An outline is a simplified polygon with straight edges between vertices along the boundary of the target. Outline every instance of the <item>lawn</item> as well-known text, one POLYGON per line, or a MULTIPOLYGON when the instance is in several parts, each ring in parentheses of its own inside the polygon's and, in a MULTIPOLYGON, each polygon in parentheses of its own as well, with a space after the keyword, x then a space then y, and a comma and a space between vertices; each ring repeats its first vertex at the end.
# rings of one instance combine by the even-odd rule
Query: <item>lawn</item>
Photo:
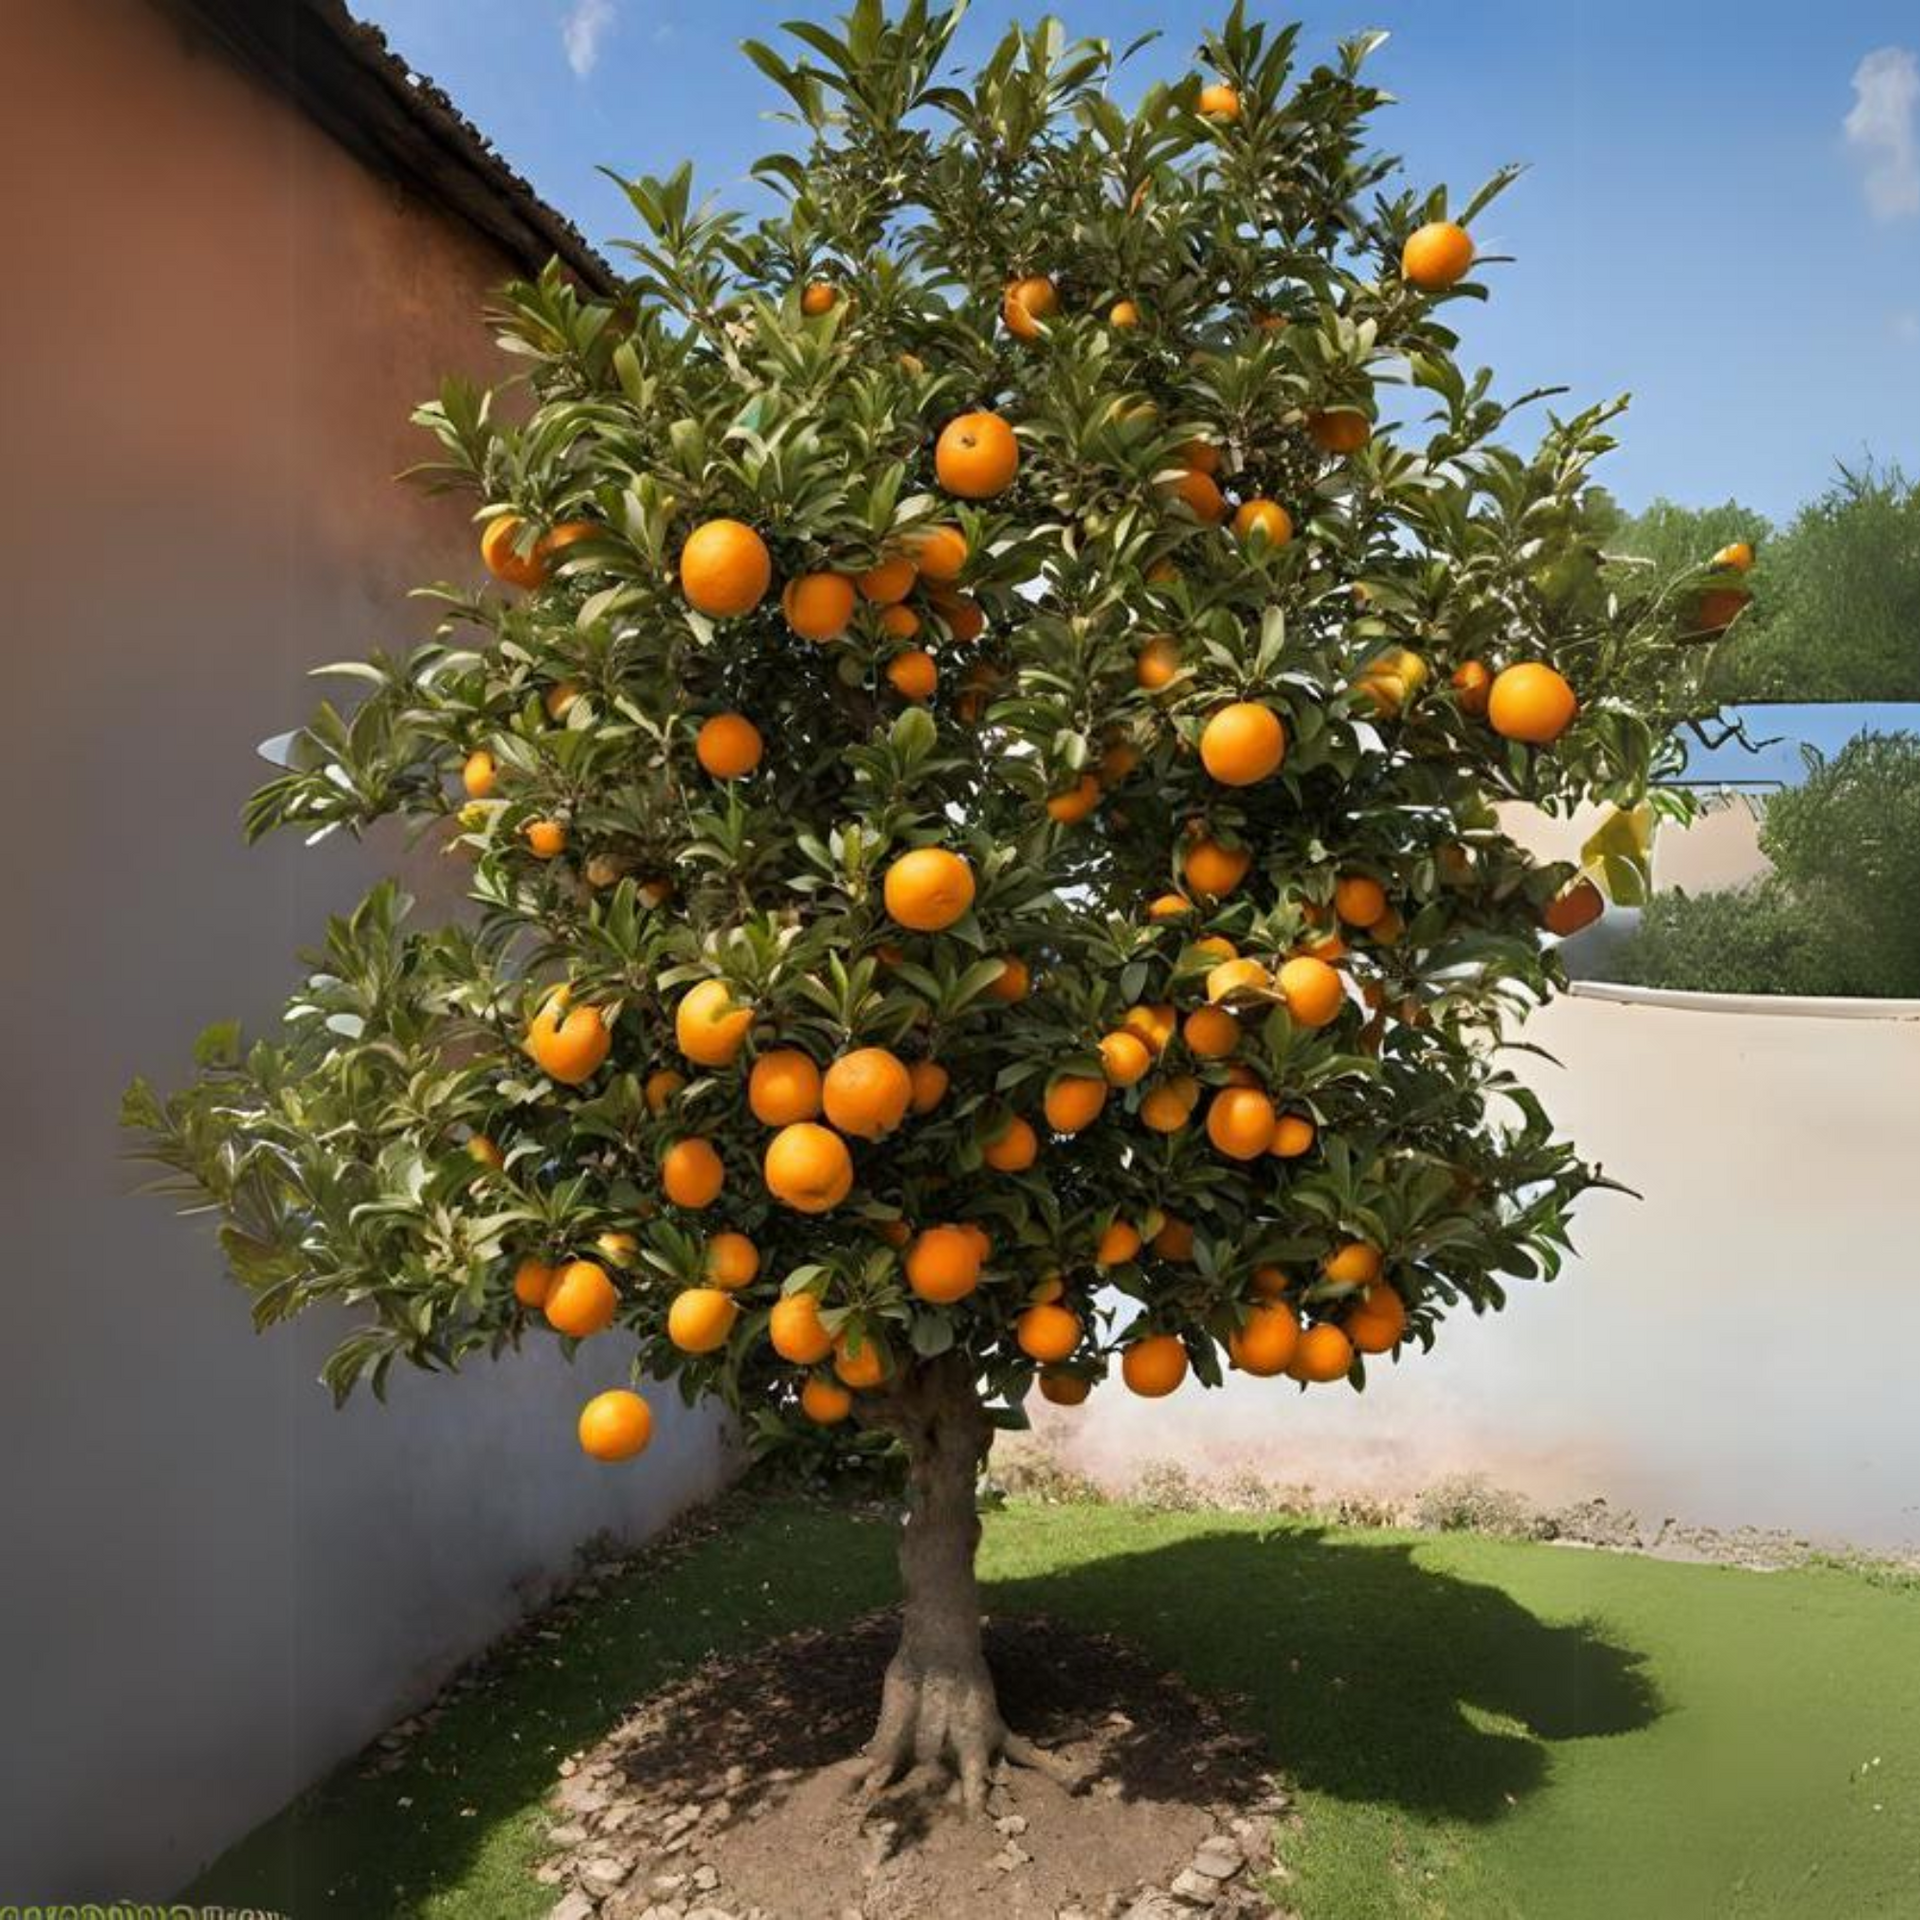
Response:
MULTIPOLYGON (((992 1602, 1122 1631, 1203 1689, 1235 1696, 1297 1790, 1304 1825, 1282 1845, 1303 1920, 1773 1917, 1844 1920, 1920 1913, 1920 1590, 1829 1567, 1757 1573, 1465 1536, 1348 1531, 1253 1516, 1016 1505, 989 1517, 982 1557, 992 1602)), ((532 1638, 451 1707, 393 1775, 344 1775, 244 1840, 183 1897, 331 1919, 535 1920, 555 1897, 529 1879, 557 1759, 610 1727, 630 1701, 710 1650, 857 1613, 891 1596, 893 1530, 885 1523, 798 1500, 736 1501, 727 1527, 660 1567, 641 1560, 557 1639, 532 1638)))

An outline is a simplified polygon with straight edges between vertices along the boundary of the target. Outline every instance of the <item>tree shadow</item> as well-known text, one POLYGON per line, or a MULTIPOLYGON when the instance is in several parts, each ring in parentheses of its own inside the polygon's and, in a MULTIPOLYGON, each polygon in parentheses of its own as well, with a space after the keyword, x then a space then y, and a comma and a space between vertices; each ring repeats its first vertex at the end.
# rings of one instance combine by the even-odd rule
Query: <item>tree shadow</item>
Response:
POLYGON ((1650 1725, 1663 1710, 1640 1653, 1611 1641, 1597 1622, 1546 1623, 1499 1589, 1418 1565, 1410 1542, 1330 1537, 1318 1528, 1288 1525, 1265 1533, 1229 1528, 1074 1565, 1064 1572, 993 1582, 987 1598, 995 1609, 1033 1609, 1124 1636, 1178 1669, 1191 1685, 1231 1702, 1237 1723, 1259 1736, 1291 1782, 1344 1800, 1389 1803, 1416 1813, 1482 1822, 1495 1819, 1546 1781, 1552 1742, 1624 1734, 1650 1725))

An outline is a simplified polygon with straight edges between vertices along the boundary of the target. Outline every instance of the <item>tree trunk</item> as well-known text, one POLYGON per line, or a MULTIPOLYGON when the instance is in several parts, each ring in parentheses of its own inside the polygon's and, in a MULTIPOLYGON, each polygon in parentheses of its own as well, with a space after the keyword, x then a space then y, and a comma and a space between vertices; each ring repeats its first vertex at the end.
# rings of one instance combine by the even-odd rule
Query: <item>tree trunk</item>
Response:
POLYGON ((947 1764, 956 1773, 967 1809, 983 1810, 991 1768, 1001 1758, 1059 1773, 1050 1760, 1004 1727, 983 1648, 975 1554, 980 1534, 975 1485, 994 1433, 964 1358, 950 1354, 916 1366, 871 1403, 866 1417, 900 1437, 909 1458, 909 1502, 900 1551, 903 1596, 901 1640, 887 1670, 878 1724, 864 1756, 866 1789, 877 1790, 913 1766, 947 1764))

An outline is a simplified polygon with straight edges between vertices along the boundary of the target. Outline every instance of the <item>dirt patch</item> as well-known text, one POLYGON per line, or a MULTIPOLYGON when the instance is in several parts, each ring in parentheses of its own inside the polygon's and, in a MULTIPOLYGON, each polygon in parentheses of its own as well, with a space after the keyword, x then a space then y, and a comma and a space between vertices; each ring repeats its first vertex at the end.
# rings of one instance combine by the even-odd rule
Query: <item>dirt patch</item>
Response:
POLYGON ((986 1646, 1009 1725, 1072 1765, 1083 1784, 1077 1793, 1027 1769, 997 1771, 985 1820, 966 1818, 947 1780, 913 1776, 868 1801, 854 1791, 848 1766, 869 1734, 898 1623, 892 1613, 868 1615, 839 1630, 798 1632, 737 1657, 714 1660, 644 1704, 603 1743, 571 1762, 554 1795, 553 1853, 539 1877, 564 1892, 554 1913, 570 1920, 962 1920, 1182 1920, 1273 1912, 1258 1883, 1272 1871, 1270 1838, 1289 1801, 1266 1769, 1259 1742, 1232 1729, 1217 1710, 1121 1641, 1028 1616, 990 1623, 986 1646))

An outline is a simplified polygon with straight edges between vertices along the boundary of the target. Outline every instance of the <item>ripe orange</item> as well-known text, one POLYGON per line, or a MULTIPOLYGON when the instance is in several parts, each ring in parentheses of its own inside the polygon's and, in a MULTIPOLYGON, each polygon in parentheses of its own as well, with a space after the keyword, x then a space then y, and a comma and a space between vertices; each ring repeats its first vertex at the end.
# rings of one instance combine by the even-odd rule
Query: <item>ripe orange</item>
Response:
POLYGON ((1353 683, 1356 690, 1366 695, 1379 717, 1390 718, 1399 715, 1424 687, 1429 676, 1429 668, 1423 656, 1408 648, 1393 647, 1384 650, 1367 661, 1353 683))
POLYGON ((1389 1352, 1404 1336, 1408 1322, 1407 1308, 1399 1293, 1391 1286, 1378 1284, 1371 1287, 1345 1319, 1344 1330, 1355 1349, 1365 1355, 1389 1352))
POLYGON ((1108 316, 1109 324, 1120 331, 1137 329, 1141 323, 1141 314, 1137 303, 1130 299, 1118 300, 1110 309, 1108 316))
POLYGON ((823 1360, 832 1352, 833 1342, 821 1323, 818 1297, 808 1291, 782 1297, 771 1309, 768 1326, 769 1337, 776 1353, 795 1365, 812 1366, 823 1360))
POLYGON ((782 594, 782 608, 790 628, 801 637, 817 643, 828 643, 842 636, 850 622, 856 602, 855 583, 845 575, 827 572, 803 575, 789 582, 782 594))
POLYGON ((597 1394, 586 1403, 579 1416, 577 1431, 580 1447, 590 1458, 613 1463, 633 1457, 644 1450, 651 1439, 652 1415, 645 1401, 632 1390, 616 1389, 597 1394))
POLYGON ((1079 1345, 1084 1330, 1079 1317, 1069 1309, 1054 1303, 1042 1303, 1027 1307, 1015 1321, 1015 1342, 1028 1357, 1043 1364, 1056 1364, 1067 1359, 1079 1345))
POLYGON ((758 532, 736 520, 723 518, 704 523, 691 534, 682 547, 679 564, 680 582, 690 604, 701 613, 714 618, 735 617, 752 611, 764 597, 772 582, 772 558, 758 532))
POLYGON ((1222 962, 1234 959, 1238 951, 1233 942, 1223 935, 1207 935, 1193 942, 1188 954, 1189 958, 1197 957, 1222 962))
POLYGON ((1488 701, 1488 719, 1494 730, 1506 738, 1541 746, 1557 740, 1578 714, 1578 702, 1568 682, 1553 668, 1536 661, 1505 668, 1494 680, 1488 701))
POLYGON ((1190 1076, 1181 1075, 1151 1091, 1142 1102, 1139 1110, 1142 1123, 1151 1130, 1162 1133, 1177 1132, 1188 1123, 1199 1096, 1199 1083, 1190 1076))
POLYGON ((1276 1122, 1275 1111, 1267 1095, 1256 1087, 1229 1085, 1216 1093, 1208 1108, 1207 1135, 1217 1151, 1234 1160, 1250 1161, 1266 1153, 1270 1147, 1276 1122))
POLYGON ((820 317, 831 311, 838 301, 838 290, 831 282, 815 281, 808 284, 803 291, 800 304, 803 315, 810 317, 820 317))
POLYGON ((1003 299, 1002 316, 1008 330, 1021 340, 1032 340, 1040 336, 1039 322, 1056 314, 1059 307, 1058 291, 1051 278, 1041 275, 1017 280, 1008 286, 1003 299))
POLYGON ((1367 931, 1376 943, 1390 945, 1398 942, 1406 933, 1406 923, 1402 915, 1392 906, 1388 907, 1367 931))
POLYGON ((1379 1277, 1382 1265, 1381 1251, 1369 1242, 1356 1240, 1344 1243, 1328 1254, 1322 1261, 1322 1273, 1327 1281, 1337 1284, 1370 1287, 1379 1277))
POLYGON ((1278 1300, 1288 1291, 1290 1284, 1289 1276, 1277 1265, 1265 1264, 1256 1268, 1252 1277, 1252 1290, 1257 1298, 1265 1300, 1278 1300))
POLYGON ((923 1115, 937 1108, 950 1086, 950 1076, 946 1068, 934 1061, 924 1059, 913 1062, 908 1070, 911 1092, 910 1108, 915 1115, 923 1115))
POLYGON ((1694 614, 1695 630, 1704 633, 1717 633, 1727 628, 1749 603, 1751 596, 1745 588, 1726 587, 1707 589, 1699 595, 1694 614))
POLYGON ((1082 1375, 1043 1369, 1038 1376, 1039 1389, 1044 1399, 1055 1405, 1070 1407, 1083 1404, 1090 1394, 1092 1383, 1082 1375))
POLYGON ((763 741, 759 730, 745 717, 737 713, 723 713, 710 718, 700 727, 696 742, 696 755, 703 769, 715 779, 734 779, 752 772, 759 764, 763 754, 763 741))
POLYGON ((986 626, 986 615, 977 602, 969 596, 959 595, 949 600, 935 601, 936 608, 953 638, 964 644, 969 644, 979 639, 986 626))
MULTIPOLYGON (((938 669, 934 657, 923 649, 909 649, 895 656, 886 666, 886 676, 893 689, 904 698, 917 703, 924 703, 932 698, 938 687, 938 669)), ((897 613, 907 609, 892 609, 897 613)))
POLYGON ((1262 497, 1245 501, 1235 513, 1233 523, 1235 534, 1244 541, 1251 541, 1257 534, 1274 547, 1284 546, 1291 541, 1294 529, 1291 515, 1278 503, 1262 497))
POLYGON ((834 1371, 839 1380, 851 1389, 864 1390, 878 1386, 884 1379, 888 1370, 888 1357, 872 1335, 865 1336, 856 1348, 844 1332, 834 1343, 834 1371))
POLYGON ((531 1310, 543 1308, 555 1280, 555 1270, 542 1260, 530 1256, 518 1262, 513 1279, 513 1290, 516 1302, 531 1310))
POLYGON ((1311 412, 1306 417, 1305 430, 1316 446, 1330 455, 1344 457, 1358 451, 1368 443, 1372 434, 1372 425, 1365 413, 1355 408, 1342 407, 1311 412))
POLYGON ((738 1306, 728 1293, 718 1288, 704 1287, 684 1290, 676 1295, 669 1308, 667 1323, 668 1338, 674 1346, 687 1353, 704 1354, 716 1351, 726 1343, 738 1316, 738 1306))
POLYGON ((561 1333, 581 1340, 605 1330, 613 1322, 619 1303, 618 1291, 604 1269, 595 1262, 577 1259, 556 1269, 542 1305, 548 1323, 561 1333))
POLYGON ((1188 844, 1182 859, 1182 875, 1189 887, 1201 895, 1216 898, 1232 893, 1245 878, 1251 865, 1251 852, 1244 848, 1230 848, 1206 835, 1188 844))
POLYGON ((1265 993, 1271 990, 1271 977, 1264 963, 1252 958, 1228 958, 1209 970, 1206 981, 1206 991, 1210 1002, 1220 1002, 1238 993, 1265 993))
POLYGON ((1605 909, 1605 898, 1591 879, 1582 876, 1548 903, 1542 914, 1542 924, 1548 932, 1564 939, 1601 919, 1605 909))
POLYGON ((622 1268, 630 1267, 636 1263, 639 1251, 639 1242, 633 1234, 622 1231, 605 1231, 596 1236, 594 1243, 596 1251, 611 1265, 622 1268))
POLYGON ((944 428, 936 445, 936 473, 940 484, 949 492, 966 499, 985 499, 999 494, 1012 484, 1019 466, 1019 445, 1011 427, 998 415, 984 409, 957 417, 944 428))
POLYGON ((809 1056, 795 1049, 777 1049, 761 1055, 754 1063, 748 1081, 748 1102, 753 1115, 765 1125, 777 1127, 816 1118, 821 1108, 821 1072, 809 1056))
POLYGON ((582 698, 582 689, 573 681, 561 681, 546 690, 543 696, 543 706, 550 720, 557 725, 563 723, 575 705, 582 698))
POLYGON ((1125 781, 1139 767, 1141 756, 1138 747, 1130 740, 1123 738, 1112 738, 1105 746, 1095 770, 1102 786, 1109 789, 1125 781))
POLYGON ((537 542, 525 553, 515 550, 527 523, 516 515, 504 514, 489 520, 481 533, 480 548, 483 563, 493 575, 504 583, 528 589, 544 585, 549 571, 537 542))
POLYGON ((1150 1070, 1153 1052, 1142 1038, 1130 1031, 1121 1030, 1105 1034, 1098 1045, 1107 1082, 1112 1086, 1125 1087, 1134 1085, 1150 1070))
POLYGON ((1224 1059, 1236 1051, 1240 1040, 1240 1029, 1232 1014, 1222 1007, 1209 1005, 1196 1009, 1187 1016, 1182 1029, 1183 1037, 1190 1051, 1201 1059, 1224 1059))
POLYGON ((905 600, 914 587, 917 577, 917 569, 913 560, 903 555, 890 555, 860 575, 858 584, 862 597, 875 606, 891 607, 905 600))
POLYGON ((724 1231, 714 1235, 707 1243, 703 1271, 711 1286, 730 1292, 748 1286, 757 1276, 761 1263, 759 1250, 745 1234, 735 1231, 724 1231))
POLYGON ((1015 1116, 983 1146, 983 1159, 987 1165, 1001 1172, 1019 1172, 1030 1168, 1038 1157, 1039 1141, 1035 1129, 1023 1118, 1015 1116))
POLYGON ((1300 955, 1285 962, 1279 972, 1277 984, 1294 1023, 1314 1029, 1325 1026, 1338 1017, 1345 1005, 1345 994, 1340 975, 1322 959, 1300 955))
POLYGON ((1092 814, 1103 795, 1098 777, 1091 773, 1082 773, 1071 788, 1050 796, 1045 803, 1047 813, 1055 821, 1064 824, 1073 824, 1083 821, 1092 814))
POLYGON ((1473 242, 1463 228, 1449 220, 1426 223, 1409 236, 1403 247, 1401 268, 1404 279, 1424 292, 1446 291, 1466 275, 1474 260, 1473 242))
POLYGON ((1289 1377, 1309 1383, 1329 1383, 1346 1377, 1353 1365, 1354 1350, 1345 1333, 1329 1321, 1306 1328, 1300 1335, 1291 1359, 1285 1369, 1289 1377))
POLYGON ((801 1410, 808 1419, 819 1425, 835 1425, 849 1417, 853 1406, 853 1398, 850 1392, 836 1380, 823 1375, 810 1374, 803 1385, 800 1397, 801 1410))
POLYGON ((1272 1377, 1282 1373, 1294 1354, 1300 1335, 1299 1321, 1293 1309, 1281 1301, 1272 1301, 1251 1307, 1243 1324, 1228 1337, 1228 1350, 1233 1366, 1254 1377, 1272 1377))
POLYGON ((924 1230, 911 1242, 904 1265, 909 1288, 920 1298, 933 1304, 952 1304, 974 1292, 979 1283, 983 1257, 977 1239, 962 1227, 941 1224, 924 1230))
POLYGON ((563 554, 568 547, 582 540, 599 536, 603 530, 599 523, 591 521, 567 521, 555 525, 539 539, 536 550, 542 560, 550 563, 555 557, 563 554))
POLYGON ((1198 520, 1209 525, 1217 525, 1227 518, 1230 509, 1216 481, 1208 474, 1192 468, 1181 473, 1177 479, 1162 484, 1162 490, 1185 505, 1198 520))
POLYGON ((558 857, 566 848, 568 840, 567 827, 561 822, 550 819, 538 819, 526 824, 525 832, 530 852, 538 859, 549 860, 558 857))
POLYGON ((534 1017, 528 1032, 528 1050, 545 1075, 563 1085, 578 1085, 589 1079, 606 1059, 611 1047, 611 1033, 598 1007, 570 1005, 570 991, 562 985, 549 994, 534 1017))
POLYGON ((661 1164, 662 1187, 668 1199, 676 1205, 695 1210, 707 1208, 717 1198, 724 1184, 725 1170, 719 1154, 708 1140, 698 1137, 687 1137, 676 1141, 664 1154, 661 1164))
POLYGON ((1191 1224, 1173 1215, 1166 1215, 1151 1244, 1155 1253, 1164 1259, 1174 1262, 1188 1262, 1194 1257, 1195 1233, 1191 1224))
POLYGON ((1181 672, 1181 654, 1171 636, 1161 635, 1148 640, 1136 657, 1135 682, 1146 691, 1161 691, 1181 672))
POLYGON ((682 1053, 696 1064, 712 1067, 729 1065, 743 1048, 754 1017, 753 1007, 737 1005, 727 981, 711 978, 690 988, 677 1005, 675 1017, 676 1041, 682 1053))
POLYGON ((1053 1079, 1044 1096, 1044 1110, 1049 1127, 1058 1134, 1076 1134, 1092 1124, 1099 1116, 1107 1101, 1108 1087, 1104 1078, 1068 1075, 1053 1079))
POLYGON ((490 1172, 497 1172, 503 1169, 505 1162, 504 1154, 497 1144, 485 1135, 473 1134, 465 1144, 467 1153, 474 1164, 490 1172))
POLYGON ((1173 1005, 1165 1003, 1150 1003, 1134 1006, 1123 1016, 1122 1029, 1138 1038, 1156 1055, 1162 1052, 1172 1037, 1178 1025, 1177 1011, 1173 1005))
POLYGON ((1284 1159, 1299 1158, 1311 1150, 1317 1137, 1315 1124, 1304 1116, 1293 1114, 1281 1114, 1276 1121, 1273 1136, 1267 1151, 1274 1157, 1284 1159))
POLYGON ((1194 912, 1193 903, 1180 894, 1171 892, 1158 895, 1147 907, 1147 918, 1153 922, 1161 923, 1184 917, 1194 912))
POLYGON ((853 1185, 853 1169, 850 1153, 841 1137, 828 1128, 812 1122, 798 1122, 782 1128, 769 1143, 763 1159, 763 1177, 768 1190, 784 1204, 802 1213, 817 1214, 829 1211, 845 1200, 853 1185))
POLYGON ((1752 546, 1747 540, 1739 540, 1717 551, 1712 558, 1711 564, 1714 568, 1742 573, 1750 571, 1754 564, 1755 554, 1752 546))
POLYGON ((963 575, 968 555, 968 542, 960 529, 952 526, 938 526, 909 535, 907 545, 922 579, 930 583, 945 584, 957 581, 963 575))
POLYGON ((1387 911, 1388 903, 1384 889, 1376 879, 1362 875, 1348 875, 1339 879, 1335 888, 1333 907, 1341 919, 1352 926, 1367 928, 1374 926, 1387 911))
POLYGON ((1185 1379, 1189 1364, 1186 1350, 1178 1338, 1170 1333, 1146 1336, 1129 1344, 1122 1355, 1122 1375, 1127 1387, 1138 1396, 1150 1398, 1164 1397, 1175 1391, 1185 1379))
POLYGON ((1456 669, 1450 677, 1450 684, 1462 711, 1473 717, 1484 717, 1487 712, 1494 678, 1488 668, 1479 660, 1469 660, 1456 669))
POLYGON ((853 1050, 832 1062, 822 1081, 822 1099, 827 1120, 841 1133, 868 1140, 879 1140, 894 1131, 906 1117, 912 1093, 909 1071, 901 1060, 885 1048, 871 1046, 853 1050))
POLYGON ((1017 956, 1003 956, 1001 973, 987 989, 989 996, 1005 1004, 1014 1004, 1026 998, 1031 989, 1031 972, 1026 962, 1017 956))
POLYGON ((657 1117, 664 1111, 673 1098, 686 1084, 684 1076, 669 1068, 660 1068, 649 1074, 644 1084, 644 1097, 650 1113, 657 1117))
POLYGON ((1202 762, 1211 777, 1222 784, 1236 787, 1254 785, 1280 770, 1288 742, 1284 725, 1272 709, 1258 703, 1241 701, 1222 707, 1207 720, 1199 743, 1202 762))
POLYGON ((965 858, 938 847, 921 847, 900 856, 887 868, 883 888, 885 906, 891 917, 901 925, 920 932, 937 932, 954 924, 971 908, 976 891, 971 867, 965 858))
POLYGON ((1227 122, 1238 121, 1241 111, 1240 98, 1236 89, 1224 82, 1216 82, 1203 87, 1198 97, 1198 111, 1204 116, 1227 122))
POLYGON ((492 754, 484 750, 476 750, 467 757, 462 769, 462 785, 468 798, 477 800, 489 797, 497 784, 497 766, 492 754))
POLYGON ((1142 1238, 1137 1229, 1125 1221, 1114 1220, 1103 1231, 1096 1246, 1095 1261, 1099 1267, 1109 1267, 1125 1263, 1135 1258, 1141 1250, 1142 1238))

